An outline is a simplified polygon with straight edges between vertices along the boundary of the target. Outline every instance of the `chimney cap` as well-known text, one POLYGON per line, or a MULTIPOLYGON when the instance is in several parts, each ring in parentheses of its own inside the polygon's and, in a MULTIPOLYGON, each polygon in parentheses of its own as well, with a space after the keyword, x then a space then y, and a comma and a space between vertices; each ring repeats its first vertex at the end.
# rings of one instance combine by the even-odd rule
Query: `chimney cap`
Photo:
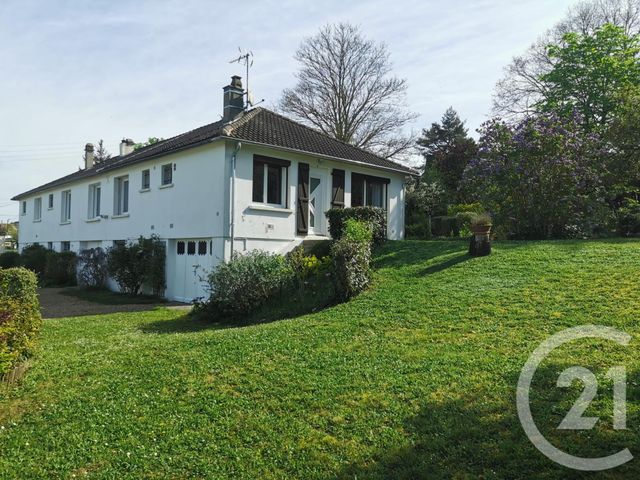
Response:
POLYGON ((231 81, 230 86, 241 89, 243 88, 242 83, 242 77, 237 75, 233 75, 231 78, 231 81))
POLYGON ((89 152, 89 151, 93 152, 94 150, 94 145, 91 143, 87 143, 85 146, 85 152, 89 152))
POLYGON ((129 145, 133 145, 136 143, 130 138, 123 138, 121 142, 123 144, 129 145))

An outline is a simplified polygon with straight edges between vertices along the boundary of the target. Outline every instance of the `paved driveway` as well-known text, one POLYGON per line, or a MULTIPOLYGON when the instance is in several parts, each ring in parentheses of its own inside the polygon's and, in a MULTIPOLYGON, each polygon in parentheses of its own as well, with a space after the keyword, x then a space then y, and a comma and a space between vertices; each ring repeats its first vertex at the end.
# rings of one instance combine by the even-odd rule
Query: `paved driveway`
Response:
POLYGON ((105 304, 92 302, 69 295, 65 295, 60 292, 66 288, 42 288, 38 291, 41 308, 42 318, 53 318, 94 315, 122 312, 149 311, 154 309, 159 306, 189 310, 192 306, 183 304, 175 303, 141 304, 105 304))

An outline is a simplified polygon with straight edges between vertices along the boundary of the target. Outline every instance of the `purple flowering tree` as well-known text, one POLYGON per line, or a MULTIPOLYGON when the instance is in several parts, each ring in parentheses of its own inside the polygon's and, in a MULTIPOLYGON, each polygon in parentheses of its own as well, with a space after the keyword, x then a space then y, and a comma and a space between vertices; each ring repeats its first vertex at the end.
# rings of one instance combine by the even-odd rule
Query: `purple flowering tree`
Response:
POLYGON ((568 119, 549 114, 529 118, 512 127, 496 118, 484 123, 480 129, 479 156, 470 162, 464 173, 462 187, 473 199, 481 202, 492 214, 499 232, 517 238, 537 239, 588 236, 607 222, 607 210, 602 180, 605 176, 607 151, 601 138, 596 133, 585 133, 578 114, 568 119))

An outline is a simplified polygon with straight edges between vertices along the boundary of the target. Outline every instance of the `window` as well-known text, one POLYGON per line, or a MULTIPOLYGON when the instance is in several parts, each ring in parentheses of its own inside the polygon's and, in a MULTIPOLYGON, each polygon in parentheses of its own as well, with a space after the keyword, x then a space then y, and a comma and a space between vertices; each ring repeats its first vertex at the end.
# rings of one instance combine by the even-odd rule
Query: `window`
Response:
POLYGON ((22 215, 26 215, 27 211, 27 203, 26 201, 22 201, 21 213, 22 215))
POLYGON ((53 243, 54 242, 48 242, 47 245, 48 250, 53 251, 54 248, 53 243))
POLYGON ((71 221, 71 190, 66 190, 61 193, 61 222, 65 223, 71 221))
POLYGON ((148 190, 150 187, 150 169, 146 169, 142 171, 142 178, 141 189, 144 190, 148 190))
POLYGON ((187 244, 187 255, 195 255, 196 251, 196 242, 194 241, 188 241, 187 244))
POLYGON ((207 242, 205 241, 199 241, 198 244, 198 255, 206 255, 207 253, 207 242))
POLYGON ((280 207, 286 206, 287 202, 286 191, 286 186, 288 183, 288 167, 290 163, 289 161, 255 155, 253 167, 253 189, 252 198, 253 202, 265 204, 280 207))
POLYGON ((173 169, 173 164, 167 164, 162 166, 162 174, 161 185, 164 186, 171 185, 173 181, 172 177, 173 169))
POLYGON ((49 194, 48 197, 48 209, 53 209, 54 203, 54 196, 53 194, 49 194))
POLYGON ((362 206, 369 206, 387 209, 387 187, 389 180, 384 178, 358 174, 353 173, 352 176, 352 186, 351 207, 362 206))
POLYGON ((33 221, 39 221, 41 220, 42 210, 42 198, 38 198, 34 199, 34 216, 33 221))
POLYGON ((114 185, 114 215, 124 215, 129 212, 128 208, 129 194, 129 178, 130 177, 126 176, 115 178, 114 185))
POLYGON ((101 185, 98 183, 96 184, 89 185, 89 194, 88 217, 90 219, 94 219, 100 217, 101 197, 101 185))
POLYGON ((68 252, 71 250, 70 241, 62 241, 61 244, 61 251, 64 252, 68 252))
POLYGON ((180 255, 184 255, 185 251, 185 242, 183 241, 178 241, 177 244, 177 254, 180 255))
POLYGON ((113 242, 113 246, 116 247, 121 247, 126 246, 126 241, 124 240, 114 240, 113 242))

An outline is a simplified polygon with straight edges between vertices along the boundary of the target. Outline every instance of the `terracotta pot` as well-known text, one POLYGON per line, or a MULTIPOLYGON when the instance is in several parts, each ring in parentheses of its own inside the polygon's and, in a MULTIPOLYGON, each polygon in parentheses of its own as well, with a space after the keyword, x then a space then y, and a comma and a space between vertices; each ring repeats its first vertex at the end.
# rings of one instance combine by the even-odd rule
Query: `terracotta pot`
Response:
POLYGON ((473 232, 476 236, 477 237, 484 237, 489 235, 492 225, 490 224, 486 224, 488 225, 477 225, 471 226, 472 233, 473 232))

